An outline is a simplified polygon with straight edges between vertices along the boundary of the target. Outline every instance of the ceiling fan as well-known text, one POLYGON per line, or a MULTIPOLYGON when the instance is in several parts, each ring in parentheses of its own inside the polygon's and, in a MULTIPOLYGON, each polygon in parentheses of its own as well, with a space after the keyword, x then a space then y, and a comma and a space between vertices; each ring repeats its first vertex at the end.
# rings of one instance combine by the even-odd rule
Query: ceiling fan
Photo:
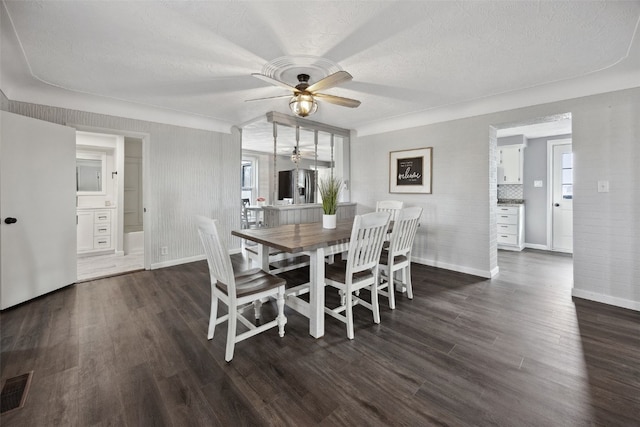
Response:
MULTIPOLYGON (((293 92, 289 105, 293 113, 301 117, 305 117, 316 112, 317 108, 316 98, 331 103, 341 106, 352 108, 356 108, 362 103, 358 100, 320 93, 318 91, 336 86, 342 83, 352 80, 352 76, 347 71, 338 71, 310 85, 309 80, 310 76, 307 74, 298 74, 297 78, 299 82, 295 87, 274 78, 258 73, 253 73, 252 76, 268 82, 276 86, 280 86, 293 92)), ((269 99, 284 98, 291 96, 291 94, 271 97, 248 100, 252 101, 269 99)))

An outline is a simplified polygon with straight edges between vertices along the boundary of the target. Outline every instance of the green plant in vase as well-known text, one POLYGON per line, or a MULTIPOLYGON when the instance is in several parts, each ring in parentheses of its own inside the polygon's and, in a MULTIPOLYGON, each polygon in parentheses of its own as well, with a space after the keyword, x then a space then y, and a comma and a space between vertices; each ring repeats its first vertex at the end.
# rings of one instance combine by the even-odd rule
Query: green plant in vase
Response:
POLYGON ((336 224, 336 214, 340 192, 342 187, 342 180, 333 176, 331 176, 325 179, 321 180, 320 179, 319 188, 320 195, 322 199, 323 214, 323 228, 335 228, 336 224))

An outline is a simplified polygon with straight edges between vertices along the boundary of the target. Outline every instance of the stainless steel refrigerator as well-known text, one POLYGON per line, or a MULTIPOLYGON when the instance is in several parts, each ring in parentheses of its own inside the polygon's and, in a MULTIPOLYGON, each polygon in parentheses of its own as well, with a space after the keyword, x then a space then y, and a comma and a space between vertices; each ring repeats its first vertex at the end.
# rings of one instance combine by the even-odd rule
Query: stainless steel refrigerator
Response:
POLYGON ((296 184, 295 177, 296 170, 279 171, 278 188, 278 200, 289 199, 293 199, 295 204, 308 203, 315 203, 316 183, 315 174, 315 170, 301 169, 298 170, 298 187, 296 192, 295 187, 296 184))

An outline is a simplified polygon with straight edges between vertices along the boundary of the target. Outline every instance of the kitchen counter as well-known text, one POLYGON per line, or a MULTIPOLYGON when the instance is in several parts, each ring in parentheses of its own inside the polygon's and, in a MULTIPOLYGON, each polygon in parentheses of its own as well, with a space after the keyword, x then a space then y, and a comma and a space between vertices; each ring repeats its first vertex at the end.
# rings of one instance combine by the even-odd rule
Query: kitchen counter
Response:
MULTIPOLYGON (((323 213, 322 204, 295 204, 289 205, 263 206, 264 220, 264 224, 268 227, 274 227, 287 224, 297 224, 315 222, 321 222, 323 213)), ((353 219, 355 215, 357 204, 353 202, 342 202, 338 203, 337 216, 337 220, 353 219)))

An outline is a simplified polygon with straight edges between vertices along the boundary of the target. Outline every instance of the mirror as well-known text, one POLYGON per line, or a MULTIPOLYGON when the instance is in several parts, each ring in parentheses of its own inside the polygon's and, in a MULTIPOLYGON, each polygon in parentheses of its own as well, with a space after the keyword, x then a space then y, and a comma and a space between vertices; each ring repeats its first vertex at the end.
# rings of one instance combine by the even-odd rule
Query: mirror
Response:
POLYGON ((76 179, 77 185, 76 190, 78 194, 105 194, 104 187, 104 177, 106 166, 106 153, 88 153, 78 152, 76 156, 76 179))

